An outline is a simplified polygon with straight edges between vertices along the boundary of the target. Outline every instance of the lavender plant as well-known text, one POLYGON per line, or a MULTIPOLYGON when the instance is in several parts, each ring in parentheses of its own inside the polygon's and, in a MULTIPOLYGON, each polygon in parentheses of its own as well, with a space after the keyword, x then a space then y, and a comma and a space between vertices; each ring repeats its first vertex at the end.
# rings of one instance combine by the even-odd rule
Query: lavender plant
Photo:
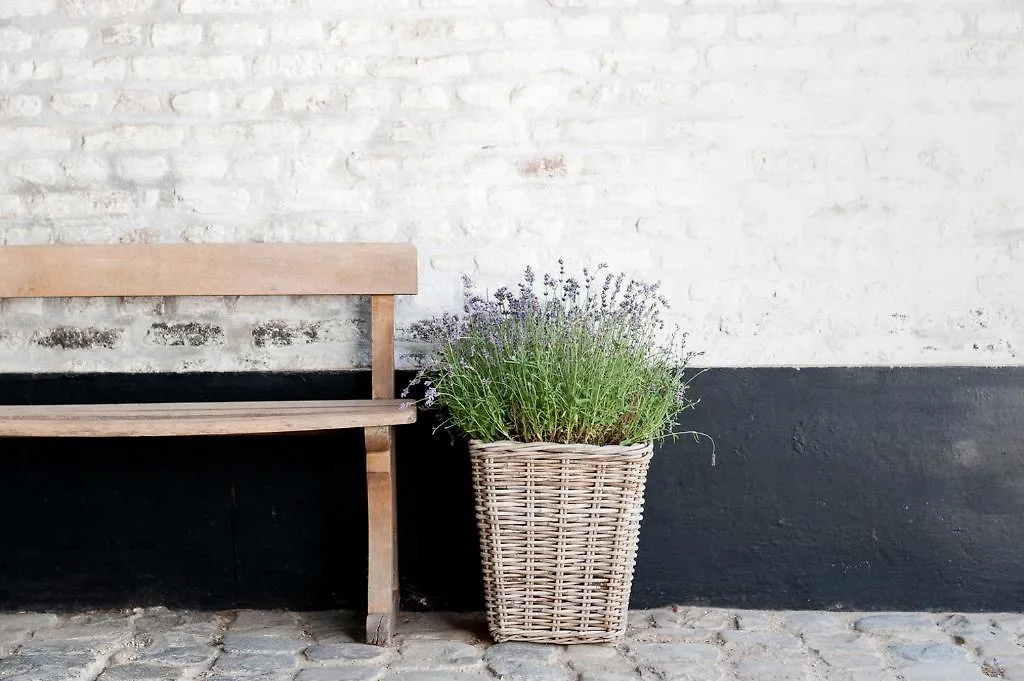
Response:
POLYGON ((577 443, 599 445, 636 443, 676 435, 677 415, 695 406, 684 371, 695 354, 684 351, 685 334, 674 333, 661 341, 665 326, 662 316, 668 305, 657 284, 643 283, 610 273, 604 263, 595 270, 584 269, 582 278, 569 277, 561 260, 558 275, 544 275, 538 292, 534 272, 528 267, 516 289, 500 288, 489 299, 477 294, 469 277, 464 277, 464 315, 447 314, 412 325, 411 336, 432 345, 433 351, 410 386, 424 385, 424 406, 442 408, 447 424, 478 440, 577 443))

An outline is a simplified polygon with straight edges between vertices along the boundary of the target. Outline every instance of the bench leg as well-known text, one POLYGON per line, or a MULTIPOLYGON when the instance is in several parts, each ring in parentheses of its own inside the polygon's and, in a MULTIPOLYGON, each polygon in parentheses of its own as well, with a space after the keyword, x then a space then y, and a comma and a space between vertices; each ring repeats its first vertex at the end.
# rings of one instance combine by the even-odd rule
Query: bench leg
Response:
POLYGON ((384 646, 389 644, 394 630, 398 601, 397 562, 397 527, 396 516, 394 427, 372 427, 364 429, 366 452, 368 514, 368 601, 366 624, 367 643, 384 646))

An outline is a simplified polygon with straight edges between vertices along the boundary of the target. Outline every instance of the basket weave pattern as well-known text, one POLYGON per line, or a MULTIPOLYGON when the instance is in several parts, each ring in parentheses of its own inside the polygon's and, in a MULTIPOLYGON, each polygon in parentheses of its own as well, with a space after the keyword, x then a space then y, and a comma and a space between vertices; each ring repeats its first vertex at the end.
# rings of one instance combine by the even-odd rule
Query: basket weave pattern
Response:
POLYGON ((494 639, 556 643, 596 643, 616 640, 625 633, 647 472, 652 453, 651 443, 626 446, 602 446, 472 441, 470 447, 489 626, 494 639))

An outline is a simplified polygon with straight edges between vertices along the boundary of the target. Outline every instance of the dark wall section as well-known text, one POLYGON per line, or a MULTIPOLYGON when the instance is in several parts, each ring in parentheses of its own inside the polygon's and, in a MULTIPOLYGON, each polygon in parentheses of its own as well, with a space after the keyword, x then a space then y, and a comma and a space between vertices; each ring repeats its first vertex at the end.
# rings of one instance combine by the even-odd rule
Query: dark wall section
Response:
POLYGON ((638 606, 676 601, 767 608, 1020 610, 1024 607, 1024 371, 1018 369, 930 368, 896 369, 729 370, 705 374, 697 391, 705 400, 687 423, 717 435, 719 466, 709 468, 704 451, 684 441, 665 447, 653 464, 634 597, 638 606))
MULTIPOLYGON (((715 435, 719 465, 710 467, 710 445, 685 439, 662 445, 653 463, 633 597, 634 608, 679 603, 781 608, 1018 610, 1024 606, 1024 369, 951 368, 859 369, 718 369, 697 379, 702 404, 683 424, 715 435)), ((0 608, 80 608, 160 604, 195 607, 362 608, 365 579, 365 506, 361 434, 350 430, 334 434, 172 439, 4 439, 0 473, 0 608)), ((481 595, 469 471, 464 449, 426 419, 399 431, 400 542, 403 601, 406 608, 480 608, 481 595)), ((368 377, 360 373, 289 374, 0 376, 0 401, 8 403, 225 400, 354 397, 368 395, 368 377)))
MULTIPOLYGON (((183 607, 287 607, 305 609, 365 606, 366 573, 366 505, 362 431, 350 430, 335 433, 193 438, 89 439, 0 439, 0 609, 116 607, 160 604, 183 607)), ((401 570, 405 607, 477 608, 482 600, 468 462, 445 434, 433 435, 429 417, 398 430, 401 570)), ((369 396, 368 373, 263 374, 0 376, 0 404, 275 399, 331 399, 369 396)))

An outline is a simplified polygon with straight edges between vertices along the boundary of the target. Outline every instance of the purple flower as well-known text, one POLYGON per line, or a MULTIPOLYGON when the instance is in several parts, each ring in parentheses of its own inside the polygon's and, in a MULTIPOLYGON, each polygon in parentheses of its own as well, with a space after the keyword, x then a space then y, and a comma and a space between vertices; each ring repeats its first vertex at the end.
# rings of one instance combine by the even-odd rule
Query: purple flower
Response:
MULTIPOLYGON (((691 356, 683 353, 683 336, 670 336, 667 342, 661 340, 665 323, 662 316, 669 307, 658 283, 646 283, 608 272, 606 263, 583 270, 582 278, 567 275, 565 263, 561 260, 556 274, 542 274, 540 294, 536 287, 538 276, 527 266, 518 285, 498 288, 492 295, 477 293, 470 278, 463 277, 463 314, 445 314, 411 325, 411 336, 434 348, 410 386, 424 385, 423 406, 446 408, 452 423, 459 424, 457 410, 491 400, 477 412, 485 418, 516 419, 517 410, 529 409, 530 396, 541 388, 530 378, 538 365, 549 368, 544 381, 577 380, 559 378, 559 366, 576 367, 580 357, 607 357, 636 369, 638 385, 666 405, 688 410, 694 403, 686 393, 686 380, 677 371, 691 356), (522 381, 515 388, 510 390, 508 381, 522 381), (508 404, 513 399, 526 399, 526 403, 508 404)), ((520 432, 503 425, 490 433, 508 439, 520 432)), ((633 403, 627 403, 620 410, 629 416, 633 403)), ((544 390, 559 389, 556 383, 545 383, 544 390)))

